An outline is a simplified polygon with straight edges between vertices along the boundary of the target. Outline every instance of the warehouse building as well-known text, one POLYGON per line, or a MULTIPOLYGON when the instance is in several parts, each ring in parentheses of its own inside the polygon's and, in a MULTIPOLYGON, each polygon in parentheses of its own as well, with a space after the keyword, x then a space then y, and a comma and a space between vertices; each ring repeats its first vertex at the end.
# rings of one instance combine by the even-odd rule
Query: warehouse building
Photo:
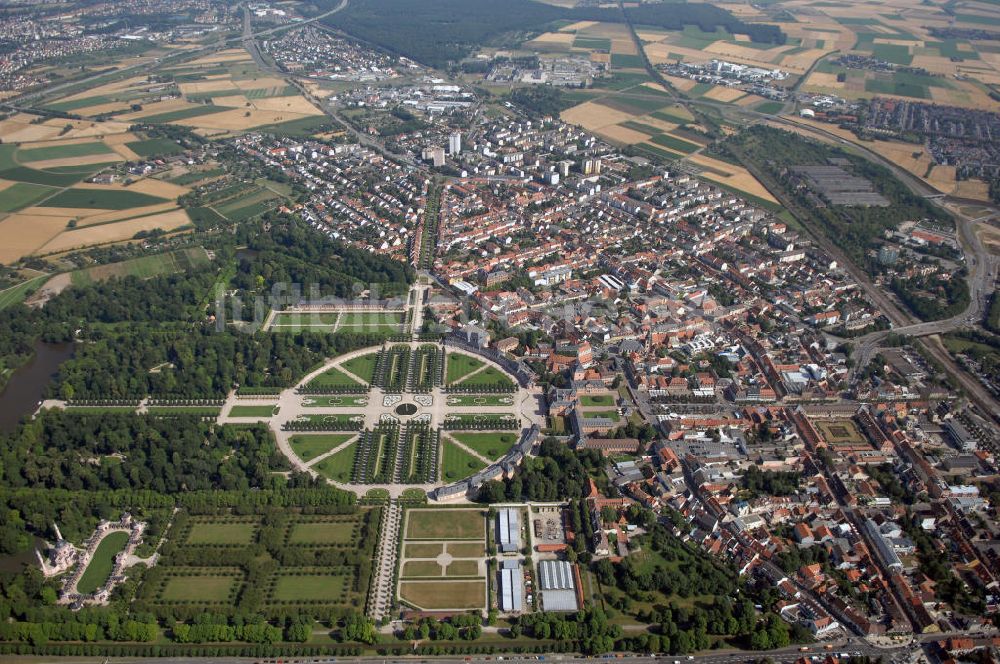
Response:
POLYGON ((546 560, 538 563, 538 580, 543 609, 547 611, 574 611, 578 609, 573 570, 569 562, 560 560, 546 560))
POLYGON ((501 553, 516 553, 520 548, 520 527, 519 515, 517 509, 507 508, 499 509, 497 516, 497 536, 498 548, 501 553))
POLYGON ((514 560, 501 561, 500 570, 500 588, 499 599, 500 609, 505 612, 520 612, 523 608, 522 594, 523 588, 523 572, 520 561, 514 560))

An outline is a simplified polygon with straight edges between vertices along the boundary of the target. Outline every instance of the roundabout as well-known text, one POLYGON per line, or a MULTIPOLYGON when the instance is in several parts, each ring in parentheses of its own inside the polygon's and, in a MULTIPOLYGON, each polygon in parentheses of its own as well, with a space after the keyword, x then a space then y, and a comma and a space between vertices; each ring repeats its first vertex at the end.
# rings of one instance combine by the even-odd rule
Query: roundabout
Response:
POLYGON ((275 434, 278 446, 294 468, 361 495, 373 489, 383 489, 396 498, 407 490, 419 489, 432 494, 437 488, 453 485, 509 460, 526 432, 545 424, 541 390, 520 385, 514 376, 490 358, 465 349, 439 343, 407 342, 364 348, 339 356, 306 375, 296 386, 281 392, 275 414, 266 420, 275 434))

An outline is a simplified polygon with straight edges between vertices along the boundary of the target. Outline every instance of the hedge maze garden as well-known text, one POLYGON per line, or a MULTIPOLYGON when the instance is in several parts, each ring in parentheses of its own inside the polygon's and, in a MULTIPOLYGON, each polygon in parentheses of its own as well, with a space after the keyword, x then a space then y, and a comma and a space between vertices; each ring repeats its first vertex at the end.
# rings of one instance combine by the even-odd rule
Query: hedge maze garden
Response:
POLYGON ((290 610, 307 610, 321 616, 363 610, 368 591, 381 509, 339 505, 319 507, 265 507, 245 516, 226 513, 193 516, 184 511, 179 512, 161 550, 160 563, 147 572, 137 595, 140 610, 149 610, 162 619, 189 619, 205 611, 226 614, 260 613, 269 618, 284 616, 290 610), (331 513, 315 513, 322 509, 331 513))

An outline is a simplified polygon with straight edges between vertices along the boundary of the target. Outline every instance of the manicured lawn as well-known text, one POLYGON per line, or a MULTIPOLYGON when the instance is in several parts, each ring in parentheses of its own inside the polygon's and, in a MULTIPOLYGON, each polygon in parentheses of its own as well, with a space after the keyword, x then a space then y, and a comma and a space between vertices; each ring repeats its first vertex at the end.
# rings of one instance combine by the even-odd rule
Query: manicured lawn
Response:
POLYGON ((206 573, 200 574, 177 576, 170 576, 163 587, 160 598, 165 601, 198 602, 224 602, 228 600, 235 585, 240 582, 240 577, 232 574, 224 574, 214 575, 206 573))
POLYGON ((377 360, 377 353, 369 353, 355 357, 343 363, 342 366, 356 376, 369 383, 371 383, 374 377, 374 373, 377 360))
POLYGON ((38 161, 107 154, 116 154, 102 142, 93 142, 51 146, 47 147, 24 149, 19 150, 17 154, 18 160, 23 163, 38 161))
POLYGON ((311 324, 324 325, 333 325, 337 322, 338 314, 334 313, 302 312, 289 312, 285 313, 276 314, 272 322, 273 325, 307 325, 311 324))
POLYGON ((369 399, 365 396, 314 396, 303 399, 302 405, 305 407, 343 407, 366 406, 369 399))
POLYGON ((77 589, 84 594, 90 593, 101 587, 109 578, 113 569, 115 556, 123 550, 128 541, 129 535, 126 531, 115 531, 105 536, 101 541, 77 585, 77 589))
POLYGON ((449 405, 460 406, 492 406, 513 405, 513 397, 510 395, 466 395, 452 394, 447 396, 447 401, 449 405))
POLYGON ((620 420, 620 414, 615 410, 605 410, 603 411, 584 411, 584 417, 602 417, 610 420, 616 422, 620 420))
POLYGON ((340 314, 340 324, 362 326, 384 324, 399 324, 403 322, 405 314, 397 312, 346 312, 340 314))
POLYGON ((451 384, 463 378, 472 372, 484 366, 483 362, 469 356, 457 353, 450 353, 447 355, 446 378, 446 384, 451 384))
POLYGON ((272 595, 273 599, 279 601, 320 601, 339 602, 343 597, 349 585, 350 579, 347 575, 337 574, 282 574, 277 578, 272 595))
POLYGON ((18 182, 0 192, 0 212, 9 212, 16 211, 34 204, 55 192, 54 188, 35 184, 18 182))
POLYGON ((404 578, 411 577, 442 577, 442 568, 437 562, 431 561, 408 561, 404 563, 400 576, 404 578))
POLYGON ((157 416, 196 415, 204 417, 218 417, 221 411, 221 407, 201 406, 151 406, 146 409, 148 414, 157 416))
POLYGON ((406 539, 443 539, 452 540, 475 539, 482 540, 485 536, 485 520, 484 513, 478 509, 412 509, 407 511, 406 539))
POLYGON ((356 451, 356 443, 351 443, 342 450, 324 459, 313 467, 317 472, 331 480, 342 483, 348 483, 351 479, 352 470, 356 451))
POLYGON ((511 379, 505 374, 494 367, 490 366, 474 375, 455 381, 454 385, 471 386, 477 385, 488 386, 498 384, 513 385, 511 379))
POLYGON ((360 417, 360 414, 349 413, 351 414, 307 414, 299 415, 296 419, 297 421, 320 422, 330 423, 335 422, 347 422, 356 417, 360 417))
POLYGON ((446 581, 437 580, 425 582, 415 581, 400 583, 400 597, 410 603, 424 609, 471 609, 483 607, 485 603, 486 591, 485 581, 446 581))
POLYGON ((485 433, 455 432, 450 434, 453 438, 487 458, 494 460, 506 453, 519 437, 513 433, 485 433))
POLYGON ((294 452, 304 461, 308 461, 325 453, 351 439, 356 434, 315 434, 311 435, 295 435, 290 440, 290 444, 294 452))
POLYGON ((163 156, 168 156, 177 154, 182 151, 181 147, 174 141, 164 138, 154 138, 139 141, 129 142, 124 145, 130 149, 138 155, 142 157, 163 156))
POLYGON ((302 522, 293 524, 288 540, 290 544, 332 545, 341 544, 350 544, 356 541, 357 526, 358 521, 345 519, 336 521, 321 522, 302 522))
POLYGON ((262 417, 267 418, 278 413, 279 409, 276 405, 237 405, 232 407, 229 415, 232 417, 262 417))
POLYGON ((185 543, 189 545, 248 545, 253 542, 257 528, 257 524, 251 521, 230 523, 207 521, 209 522, 196 523, 192 528, 185 543))
POLYGON ((592 406, 610 406, 614 404, 614 397, 611 395, 584 395, 580 396, 580 404, 585 407, 592 406))
POLYGON ((409 558, 436 558, 442 551, 443 543, 407 543, 404 547, 404 557, 409 558))
POLYGON ((167 199, 138 192, 119 190, 70 189, 61 192, 46 201, 47 207, 121 210, 152 205, 167 202, 167 199))
POLYGON ((456 558, 478 558, 485 555, 485 548, 482 543, 474 542, 450 542, 446 544, 447 553, 456 558))
POLYGON ((463 577, 480 576, 478 562, 473 560, 457 560, 449 564, 445 570, 445 576, 450 577, 463 577))
POLYGON ((456 481, 469 476, 482 469, 487 465, 482 461, 466 452, 453 443, 443 440, 443 457, 441 465, 442 480, 446 482, 456 481))
POLYGON ((507 420, 516 420, 512 414, 500 413, 486 413, 482 414, 460 413, 447 415, 448 420, 461 422, 463 426, 467 426, 480 423, 499 418, 507 420))
POLYGON ((357 381, 336 368, 332 368, 321 374, 310 381, 308 387, 312 388, 355 386, 360 385, 357 381))

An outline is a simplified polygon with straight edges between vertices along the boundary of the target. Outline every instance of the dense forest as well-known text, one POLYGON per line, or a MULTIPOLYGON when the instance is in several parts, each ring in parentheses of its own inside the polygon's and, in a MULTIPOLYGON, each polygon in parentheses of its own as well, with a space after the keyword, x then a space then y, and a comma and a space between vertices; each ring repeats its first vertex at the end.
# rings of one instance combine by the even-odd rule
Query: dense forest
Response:
MULTIPOLYGON (((626 19, 618 8, 563 8, 528 0, 505 0, 501 2, 481 0, 361 0, 322 20, 328 24, 396 53, 434 67, 443 67, 464 58, 477 47, 494 41, 506 34, 541 30, 547 24, 560 19, 571 21, 590 20, 619 23, 626 19)), ((676 2, 662 5, 645 5, 627 9, 632 23, 676 30, 692 24, 709 33, 721 28, 733 34, 746 34, 755 42, 784 43, 786 37, 776 26, 744 23, 724 9, 701 3, 676 2)), ((323 4, 336 4, 328 0, 323 4)))

